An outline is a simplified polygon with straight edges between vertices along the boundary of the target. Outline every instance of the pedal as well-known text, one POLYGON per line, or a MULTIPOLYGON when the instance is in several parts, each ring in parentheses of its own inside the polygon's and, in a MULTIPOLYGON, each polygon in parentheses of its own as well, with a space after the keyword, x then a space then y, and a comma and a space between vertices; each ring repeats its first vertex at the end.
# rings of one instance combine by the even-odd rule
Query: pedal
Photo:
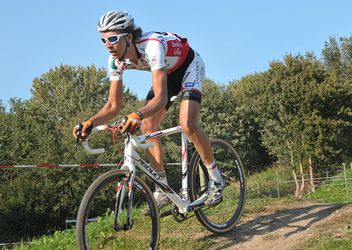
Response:
POLYGON ((172 215, 172 210, 170 210, 160 213, 160 218, 162 218, 172 215))
POLYGON ((181 222, 185 221, 187 218, 187 214, 184 214, 180 213, 178 208, 174 203, 172 206, 172 212, 173 218, 175 221, 180 223, 181 222))

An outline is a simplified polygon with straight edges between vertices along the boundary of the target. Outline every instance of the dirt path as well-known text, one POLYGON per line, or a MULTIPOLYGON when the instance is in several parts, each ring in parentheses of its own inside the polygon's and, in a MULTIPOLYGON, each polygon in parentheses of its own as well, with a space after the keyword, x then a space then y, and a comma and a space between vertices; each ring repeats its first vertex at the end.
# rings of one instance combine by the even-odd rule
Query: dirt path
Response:
POLYGON ((342 234, 345 227, 343 218, 348 214, 352 215, 352 205, 340 206, 342 205, 325 204, 309 202, 302 202, 298 203, 277 206, 265 211, 275 211, 271 213, 258 214, 254 217, 244 218, 234 231, 221 237, 214 237, 214 244, 208 248, 213 249, 251 249, 260 250, 293 249, 311 237, 315 237, 323 232, 331 231, 331 235, 342 234))

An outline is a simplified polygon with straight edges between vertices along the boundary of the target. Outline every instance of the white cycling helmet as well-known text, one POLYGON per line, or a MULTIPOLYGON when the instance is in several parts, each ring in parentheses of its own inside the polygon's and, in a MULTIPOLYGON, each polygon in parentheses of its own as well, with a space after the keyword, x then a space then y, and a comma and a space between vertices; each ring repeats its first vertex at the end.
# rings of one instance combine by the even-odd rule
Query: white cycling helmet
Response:
POLYGON ((130 15, 129 16, 127 11, 110 11, 101 16, 101 17, 98 24, 98 32, 114 31, 123 30, 134 25, 134 20, 130 15))

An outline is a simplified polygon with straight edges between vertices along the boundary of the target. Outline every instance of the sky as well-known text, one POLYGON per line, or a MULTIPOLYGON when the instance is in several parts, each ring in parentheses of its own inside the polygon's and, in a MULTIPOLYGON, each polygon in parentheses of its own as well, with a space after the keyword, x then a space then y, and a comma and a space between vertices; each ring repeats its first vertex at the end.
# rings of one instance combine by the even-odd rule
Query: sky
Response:
MULTIPOLYGON (((332 36, 338 37, 350 37, 352 33, 352 0, 297 0, 293 1, 271 0, 220 0, 216 1, 202 0, 187 0, 170 1, 152 0, 148 1, 96 0, 38 0, 34 1, 22 0, 11 0, 0 3, 0 100, 8 107, 10 98, 17 97, 25 100, 30 98, 33 79, 62 64, 88 66, 107 67, 108 53, 100 40, 100 34, 97 30, 97 23, 101 15, 110 10, 126 10, 134 17, 135 23, 145 31, 169 31, 188 38, 191 47, 201 55, 206 64, 206 76, 221 85, 233 80, 239 80, 246 75, 268 69, 270 61, 280 60, 287 54, 297 55, 312 51, 319 59, 325 42, 332 36)), ((140 98, 144 98, 151 85, 151 72, 130 70, 124 72, 124 83, 140 98)))

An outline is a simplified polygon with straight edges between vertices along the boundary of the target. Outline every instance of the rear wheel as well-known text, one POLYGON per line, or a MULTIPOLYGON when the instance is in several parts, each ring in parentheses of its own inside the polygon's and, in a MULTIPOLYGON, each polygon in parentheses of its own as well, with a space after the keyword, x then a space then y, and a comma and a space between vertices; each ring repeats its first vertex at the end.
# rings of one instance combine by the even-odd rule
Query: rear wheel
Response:
POLYGON ((128 180, 130 172, 119 170, 113 170, 104 174, 94 181, 85 194, 81 202, 77 217, 76 234, 78 249, 157 249, 160 234, 159 215, 158 209, 154 198, 148 186, 140 178, 136 176, 132 187, 132 202, 128 203, 128 193, 129 189, 128 180), (148 205, 151 212, 149 216, 144 216, 141 211, 148 205), (131 210, 130 221, 127 220, 128 204, 132 205, 131 210))
MULTIPOLYGON (((246 194, 245 176, 242 164, 238 154, 230 144, 221 139, 210 139, 212 148, 217 165, 225 181, 225 187, 223 191, 223 201, 219 204, 213 207, 204 207, 195 211, 196 216, 203 226, 205 226, 210 231, 216 233, 225 233, 231 230, 238 222, 241 216, 245 206, 246 194)), ((192 157, 190 165, 190 178, 191 200, 194 201, 207 191, 207 187, 209 178, 207 170, 200 158, 199 154, 195 152, 192 157)))

